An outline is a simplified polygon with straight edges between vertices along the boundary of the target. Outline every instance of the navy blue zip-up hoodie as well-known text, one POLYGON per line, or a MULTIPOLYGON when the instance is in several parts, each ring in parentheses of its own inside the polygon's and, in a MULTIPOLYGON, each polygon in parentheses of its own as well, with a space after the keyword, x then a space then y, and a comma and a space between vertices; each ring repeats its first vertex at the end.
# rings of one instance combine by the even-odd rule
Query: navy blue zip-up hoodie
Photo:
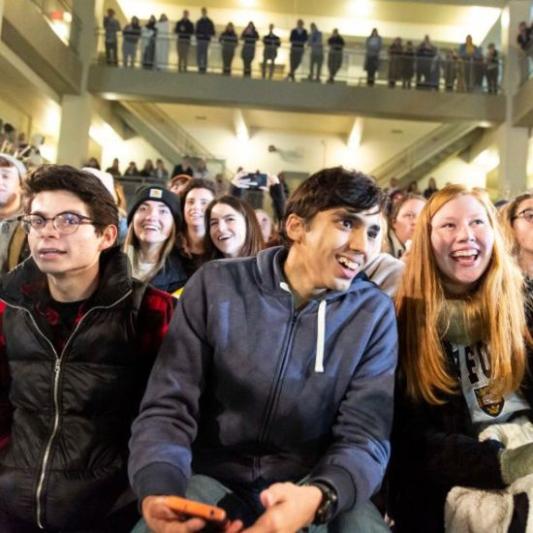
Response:
POLYGON ((131 482, 140 500, 149 495, 184 494, 192 471, 243 487, 259 482, 297 481, 306 476, 329 483, 337 490, 339 501, 337 513, 349 509, 357 502, 364 502, 379 488, 389 458, 397 345, 396 320, 391 300, 366 279, 357 278, 346 293, 329 291, 296 310, 283 274, 283 263, 287 252, 281 248, 271 248, 252 258, 216 261, 206 264, 188 282, 151 375, 140 413, 132 428, 129 470, 131 482))

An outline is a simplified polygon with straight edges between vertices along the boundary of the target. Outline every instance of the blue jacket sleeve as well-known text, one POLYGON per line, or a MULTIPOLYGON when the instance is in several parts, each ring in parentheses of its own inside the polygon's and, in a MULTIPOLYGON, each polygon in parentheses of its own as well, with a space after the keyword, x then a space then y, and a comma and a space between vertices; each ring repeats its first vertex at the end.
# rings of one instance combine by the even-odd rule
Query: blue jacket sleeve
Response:
POLYGON ((203 388, 205 371, 211 356, 211 349, 205 339, 204 322, 205 296, 200 272, 191 278, 184 293, 177 306, 150 377, 138 417, 131 428, 129 473, 131 484, 140 500, 149 495, 183 495, 191 473, 191 445, 196 435, 200 396, 203 388))
POLYGON ((395 372, 397 361, 397 329, 395 315, 392 305, 389 300, 388 308, 377 324, 375 330, 370 338, 365 354, 353 375, 350 386, 340 406, 335 424, 332 430, 333 443, 311 473, 310 479, 325 482, 334 487, 338 496, 337 513, 350 509, 357 502, 365 502, 380 488, 390 456, 390 434, 392 427, 395 372))

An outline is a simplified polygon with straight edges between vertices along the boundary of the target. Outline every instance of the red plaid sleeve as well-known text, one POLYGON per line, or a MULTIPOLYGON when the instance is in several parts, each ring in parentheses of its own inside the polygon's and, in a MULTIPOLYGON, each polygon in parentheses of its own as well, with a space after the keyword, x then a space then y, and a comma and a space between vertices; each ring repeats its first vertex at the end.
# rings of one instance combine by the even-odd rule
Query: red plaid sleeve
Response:
POLYGON ((138 325, 137 330, 138 340, 142 356, 147 358, 151 365, 154 362, 157 355, 163 339, 167 332, 169 325, 177 300, 167 293, 151 287, 147 287, 139 312, 137 323, 138 325))
POLYGON ((6 444, 9 438, 11 425, 12 413, 12 407, 9 400, 10 377, 9 368, 7 357, 5 336, 3 330, 3 322, 6 306, 4 302, 0 300, 0 449, 6 444))

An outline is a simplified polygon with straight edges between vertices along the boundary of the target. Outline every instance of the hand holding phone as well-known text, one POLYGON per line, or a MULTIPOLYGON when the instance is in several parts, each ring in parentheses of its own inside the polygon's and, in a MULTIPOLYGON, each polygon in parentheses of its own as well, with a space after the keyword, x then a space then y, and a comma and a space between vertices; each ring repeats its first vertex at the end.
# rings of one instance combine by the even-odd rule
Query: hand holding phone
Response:
POLYGON ((154 532, 190 533, 198 531, 236 533, 242 530, 242 523, 238 521, 232 521, 227 520, 225 511, 221 508, 174 496, 147 496, 142 503, 143 515, 148 526, 154 532))

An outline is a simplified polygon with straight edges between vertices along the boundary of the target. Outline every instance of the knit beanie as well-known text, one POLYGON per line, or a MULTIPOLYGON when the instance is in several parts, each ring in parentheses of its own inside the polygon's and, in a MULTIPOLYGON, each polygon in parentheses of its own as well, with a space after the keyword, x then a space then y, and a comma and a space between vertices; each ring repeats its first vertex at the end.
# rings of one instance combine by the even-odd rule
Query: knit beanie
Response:
POLYGON ((145 201, 158 201, 164 203, 170 210, 173 216, 177 228, 180 228, 181 224, 181 215, 180 204, 178 196, 163 187, 153 186, 146 186, 137 191, 128 213, 127 220, 128 225, 129 225, 139 205, 145 201))

